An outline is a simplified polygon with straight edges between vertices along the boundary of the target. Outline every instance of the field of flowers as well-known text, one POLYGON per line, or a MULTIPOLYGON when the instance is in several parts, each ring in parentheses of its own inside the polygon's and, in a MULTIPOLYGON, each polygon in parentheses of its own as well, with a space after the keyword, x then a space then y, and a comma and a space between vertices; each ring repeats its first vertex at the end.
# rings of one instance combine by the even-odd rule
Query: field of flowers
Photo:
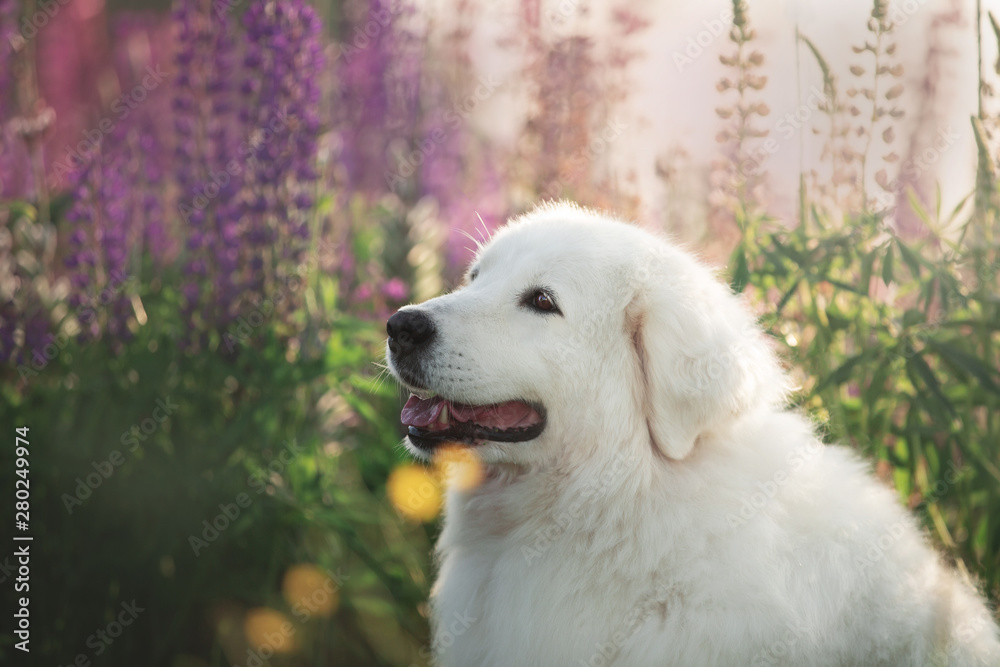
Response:
POLYGON ((516 141, 486 133, 476 116, 501 86, 477 64, 475 0, 451 0, 443 10, 406 0, 174 0, 170 9, 126 10, 94 0, 0 0, 0 471, 9 531, 31 538, 30 636, 9 622, 17 603, 10 548, 0 550, 5 622, 0 625, 0 662, 7 664, 215 666, 429 665, 427 600, 446 460, 429 467, 412 464, 399 446, 401 395, 380 367, 386 317, 402 304, 432 297, 453 285, 477 238, 544 198, 568 198, 683 235, 714 257, 775 338, 800 389, 795 402, 822 422, 827 440, 849 443, 877 461, 876 470, 917 513, 944 552, 1000 602, 1000 206, 997 189, 1000 118, 993 111, 996 74, 979 75, 979 108, 967 110, 978 148, 977 181, 954 210, 943 210, 930 172, 918 168, 923 137, 935 135, 934 100, 947 55, 939 36, 961 30, 996 47, 1000 23, 956 2, 934 14, 915 92, 896 54, 897 7, 878 0, 856 19, 868 36, 850 47, 854 65, 841 74, 805 32, 795 35, 799 56, 814 65, 821 97, 803 130, 818 148, 798 174, 795 213, 787 216, 772 207, 769 157, 779 149, 765 102, 770 58, 744 1, 726 5, 723 36, 708 48, 725 73, 704 85, 716 98, 703 116, 717 131, 714 163, 694 170, 682 147, 665 147, 651 174, 678 202, 693 177, 705 188, 704 209, 651 208, 633 174, 612 169, 607 148, 623 131, 617 120, 629 104, 649 18, 625 2, 592 3, 608 19, 600 33, 572 27, 588 3, 510 1, 515 27, 497 46, 515 63, 516 141), (30 657, 17 648, 30 637, 30 657))

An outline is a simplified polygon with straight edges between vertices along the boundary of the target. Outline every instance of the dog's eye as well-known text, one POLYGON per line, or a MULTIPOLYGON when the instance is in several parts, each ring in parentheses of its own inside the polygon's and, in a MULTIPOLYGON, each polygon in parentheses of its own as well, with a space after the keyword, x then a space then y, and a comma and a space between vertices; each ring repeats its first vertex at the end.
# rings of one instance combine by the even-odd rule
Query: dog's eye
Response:
POLYGON ((532 303, 535 308, 544 311, 549 311, 554 310, 555 306, 548 294, 543 291, 539 291, 534 294, 532 303))
POLYGON ((541 288, 528 294, 527 304, 536 310, 544 312, 549 312, 558 313, 559 311, 554 301, 549 293, 541 288))

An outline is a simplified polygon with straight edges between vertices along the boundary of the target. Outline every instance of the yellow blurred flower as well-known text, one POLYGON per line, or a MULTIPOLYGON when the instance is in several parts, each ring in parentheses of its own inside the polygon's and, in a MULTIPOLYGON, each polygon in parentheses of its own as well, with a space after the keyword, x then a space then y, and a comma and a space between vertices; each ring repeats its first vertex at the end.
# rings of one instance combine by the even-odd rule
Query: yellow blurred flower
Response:
POLYGON ((261 654, 272 653, 285 653, 292 652, 295 648, 295 628, 290 620, 285 614, 270 608, 254 608, 247 612, 244 622, 244 633, 248 641, 255 650, 261 654))
POLYGON ((454 445, 445 445, 436 450, 433 460, 435 469, 440 479, 444 480, 449 486, 462 490, 468 490, 476 487, 482 482, 484 475, 483 465, 476 453, 471 449, 454 445))
POLYGON ((391 473, 387 482, 387 494, 389 499, 399 512, 408 518, 419 521, 429 521, 435 518, 440 512, 442 504, 442 496, 441 485, 428 469, 421 465, 407 464, 398 467, 391 473))
POLYGON ((314 564, 299 564, 288 569, 283 579, 282 590, 284 598, 297 616, 302 612, 310 616, 314 614, 325 617, 330 616, 337 608, 339 601, 339 595, 337 584, 325 573, 314 564))

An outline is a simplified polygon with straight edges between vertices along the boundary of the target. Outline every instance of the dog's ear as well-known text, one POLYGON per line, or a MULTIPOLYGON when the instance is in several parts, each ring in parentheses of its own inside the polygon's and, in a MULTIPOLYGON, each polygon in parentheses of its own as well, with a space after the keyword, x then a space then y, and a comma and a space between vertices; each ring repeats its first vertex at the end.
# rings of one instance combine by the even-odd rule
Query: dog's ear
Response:
POLYGON ((784 400, 786 379, 751 315, 734 294, 705 267, 680 250, 667 246, 651 251, 641 262, 641 268, 633 275, 634 295, 626 311, 627 325, 633 338, 643 395, 643 408, 653 446, 670 459, 682 459, 689 455, 702 434, 725 424, 754 405, 784 400))

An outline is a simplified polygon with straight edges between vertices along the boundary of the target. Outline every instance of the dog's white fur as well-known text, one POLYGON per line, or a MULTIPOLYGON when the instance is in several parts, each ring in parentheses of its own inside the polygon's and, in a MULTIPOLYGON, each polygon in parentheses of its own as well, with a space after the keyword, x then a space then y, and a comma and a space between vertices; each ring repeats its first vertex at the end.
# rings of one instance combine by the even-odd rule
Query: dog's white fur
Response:
POLYGON ((870 475, 868 465, 845 447, 821 445, 809 420, 783 408, 786 385, 783 372, 746 308, 707 268, 670 243, 631 225, 566 204, 545 206, 500 230, 477 255, 475 281, 416 307, 434 319, 439 337, 423 367, 429 388, 452 400, 475 405, 520 399, 541 403, 547 410, 547 428, 535 441, 485 444, 475 447, 487 470, 486 480, 474 489, 449 491, 444 529, 437 546, 440 570, 432 596, 434 648, 441 665, 469 667, 531 666, 940 665, 1000 665, 997 623, 973 588, 944 566, 891 492, 870 475), (562 316, 533 312, 518 303, 523 290, 537 285, 552 289, 562 316))

